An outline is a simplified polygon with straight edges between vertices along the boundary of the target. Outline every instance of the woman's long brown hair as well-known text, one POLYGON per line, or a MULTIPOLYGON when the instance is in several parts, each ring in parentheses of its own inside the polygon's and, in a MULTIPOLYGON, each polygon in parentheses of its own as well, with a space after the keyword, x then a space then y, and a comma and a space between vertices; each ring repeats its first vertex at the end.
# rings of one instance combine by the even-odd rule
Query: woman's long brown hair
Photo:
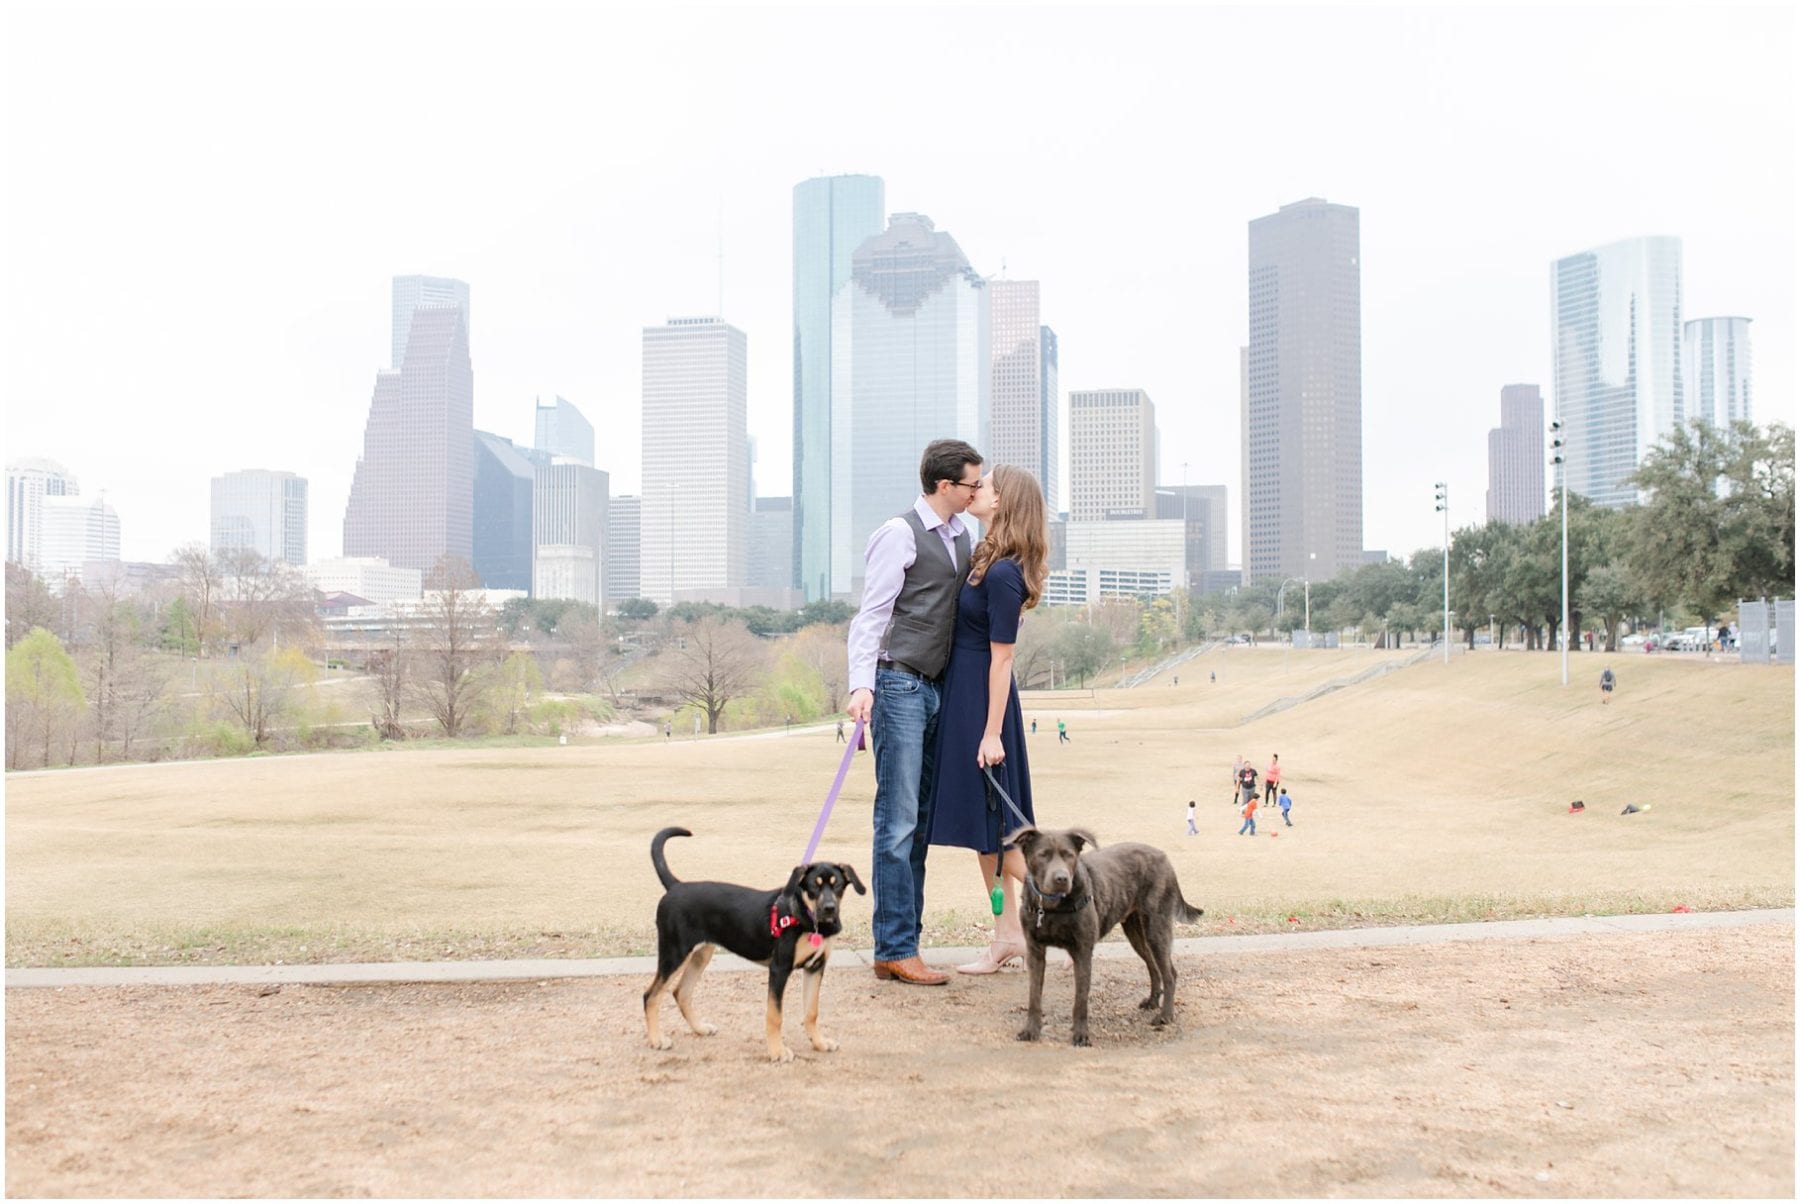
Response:
POLYGON ((999 497, 998 511, 971 557, 970 584, 979 584, 994 561, 1004 558, 1014 559, 1020 565, 1025 585, 1024 609, 1034 608, 1040 600, 1048 573, 1048 535, 1045 503, 1041 487, 1033 474, 1023 468, 1002 464, 993 469, 993 485, 999 497))

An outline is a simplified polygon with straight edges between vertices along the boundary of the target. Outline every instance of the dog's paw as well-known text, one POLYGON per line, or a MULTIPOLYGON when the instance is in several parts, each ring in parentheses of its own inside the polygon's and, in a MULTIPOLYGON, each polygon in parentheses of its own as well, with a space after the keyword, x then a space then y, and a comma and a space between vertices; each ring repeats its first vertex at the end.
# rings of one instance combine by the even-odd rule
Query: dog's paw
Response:
POLYGON ((651 1048, 655 1050, 664 1051, 672 1049, 673 1045, 673 1040, 667 1035, 649 1042, 651 1048))
POLYGON ((1072 1037, 1072 1045, 1079 1047, 1087 1047, 1091 1046, 1091 1042, 1088 1032, 1084 1030, 1079 1030, 1074 1033, 1072 1037))
POLYGON ((1040 1032, 1031 1028, 1027 1028, 1020 1031, 1017 1035, 1017 1040, 1024 1042, 1035 1042, 1039 1040, 1040 1032))
POLYGON ((708 1037, 716 1035, 719 1031, 718 1026, 706 1021, 701 1021, 690 1026, 697 1036, 708 1037))
POLYGON ((1139 1010, 1150 1010, 1156 1008, 1160 1001, 1158 996, 1153 994, 1143 1000, 1137 1005, 1139 1010))
POLYGON ((1159 1028, 1164 1027, 1170 1023, 1170 1019, 1160 1014, 1151 1019, 1150 1026, 1154 1028, 1159 1028))
POLYGON ((839 1042, 828 1037, 819 1036, 812 1038, 812 1047, 819 1052, 835 1052, 840 1048, 839 1042))
POLYGON ((770 1061, 774 1063, 787 1063, 794 1060, 796 1054, 784 1044, 770 1054, 770 1061))

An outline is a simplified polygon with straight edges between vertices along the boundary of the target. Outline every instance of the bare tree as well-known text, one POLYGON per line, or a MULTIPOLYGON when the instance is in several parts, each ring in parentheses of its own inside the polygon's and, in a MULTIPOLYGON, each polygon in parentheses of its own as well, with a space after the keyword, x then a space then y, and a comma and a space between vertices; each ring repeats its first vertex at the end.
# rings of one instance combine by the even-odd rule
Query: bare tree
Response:
POLYGON ((375 691, 374 708, 370 716, 372 725, 381 738, 387 740, 403 740, 407 735, 400 717, 405 701, 411 692, 410 669, 411 657, 405 645, 404 629, 395 625, 389 646, 371 651, 368 657, 366 667, 375 691))
POLYGON ((419 694, 446 736, 458 737, 480 698, 484 677, 478 671, 498 650, 497 618, 481 592, 481 582, 465 559, 447 554, 439 560, 425 580, 427 599, 421 611, 423 641, 415 683, 419 694))
POLYGON ((1065 616, 1052 614, 1047 608, 1039 608, 1028 613, 1021 622, 1015 646, 1014 673, 1020 688, 1030 688, 1035 677, 1049 667, 1056 658, 1055 644, 1066 621, 1065 616))
POLYGON ((743 696, 756 686, 766 661, 766 648, 741 621, 725 622, 712 615, 675 627, 673 643, 663 654, 671 659, 670 691, 685 703, 700 708, 707 716, 709 733, 717 733, 719 717, 732 699, 743 696))
POLYGON ((219 607, 224 585, 222 569, 206 545, 195 542, 176 548, 171 554, 171 561, 176 565, 183 597, 195 623, 199 657, 205 658, 219 628, 219 607))
POLYGON ((217 695, 227 710, 259 747, 268 740, 277 721, 286 715, 292 703, 292 690, 303 681, 310 664, 296 648, 276 652, 273 648, 254 650, 246 648, 220 672, 224 679, 217 695))
POLYGON ((88 632, 90 640, 82 652, 81 661, 86 684, 96 765, 106 763, 106 743, 113 738, 123 704, 121 692, 125 677, 141 675, 141 660, 137 646, 137 622, 135 609, 120 597, 115 582, 99 584, 89 595, 91 625, 88 632))
POLYGON ((264 557, 254 548, 231 548, 214 557, 220 569, 222 584, 221 611, 228 634, 241 645, 260 645, 268 638, 279 646, 310 640, 314 618, 313 591, 299 571, 283 560, 264 557))
POLYGON ((814 624, 797 631, 791 642, 791 651, 797 660, 818 675, 825 694, 826 714, 834 713, 840 708, 846 690, 848 669, 847 630, 844 625, 814 624))

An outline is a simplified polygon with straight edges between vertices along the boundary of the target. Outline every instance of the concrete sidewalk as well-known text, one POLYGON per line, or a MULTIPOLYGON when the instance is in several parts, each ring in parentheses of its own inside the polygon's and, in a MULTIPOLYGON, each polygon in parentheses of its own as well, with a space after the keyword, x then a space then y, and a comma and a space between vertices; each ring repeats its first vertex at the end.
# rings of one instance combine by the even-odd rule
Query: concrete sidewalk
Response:
MULTIPOLYGON (((91 967, 58 969, 8 969, 6 988, 295 984, 400 983, 524 980, 619 975, 648 978, 654 971, 653 957, 596 959, 554 959, 244 966, 91 967)), ((1176 954, 1210 956, 1302 949, 1379 947, 1490 940, 1525 940, 1657 931, 1680 931, 1765 924, 1794 925, 1793 908, 1731 912, 1558 918, 1426 926, 1362 928, 1280 934, 1186 938, 1175 941, 1176 954)), ((977 957, 979 948, 932 948, 922 954, 929 964, 946 968, 977 957)), ((721 952, 708 968, 717 971, 762 971, 764 967, 721 952)), ((1102 958, 1132 958, 1137 956, 1123 940, 1108 940, 1095 953, 1102 958)), ((838 964, 867 966, 872 959, 870 950, 841 950, 838 964)))

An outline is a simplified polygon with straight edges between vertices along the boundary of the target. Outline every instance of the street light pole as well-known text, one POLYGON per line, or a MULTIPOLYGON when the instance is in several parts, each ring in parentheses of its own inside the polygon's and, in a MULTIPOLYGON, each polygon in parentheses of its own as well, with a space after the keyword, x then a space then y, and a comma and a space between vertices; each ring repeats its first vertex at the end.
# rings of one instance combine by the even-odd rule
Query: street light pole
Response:
POLYGON ((1568 555, 1567 498, 1565 447, 1562 422, 1558 419, 1551 422, 1553 462, 1556 468, 1561 511, 1561 683, 1565 688, 1569 682, 1568 657, 1569 643, 1568 555))
POLYGON ((1435 487, 1436 508, 1444 517, 1443 568, 1443 662, 1448 665, 1450 636, 1449 616, 1448 561, 1449 541, 1447 483, 1438 481, 1435 487))

